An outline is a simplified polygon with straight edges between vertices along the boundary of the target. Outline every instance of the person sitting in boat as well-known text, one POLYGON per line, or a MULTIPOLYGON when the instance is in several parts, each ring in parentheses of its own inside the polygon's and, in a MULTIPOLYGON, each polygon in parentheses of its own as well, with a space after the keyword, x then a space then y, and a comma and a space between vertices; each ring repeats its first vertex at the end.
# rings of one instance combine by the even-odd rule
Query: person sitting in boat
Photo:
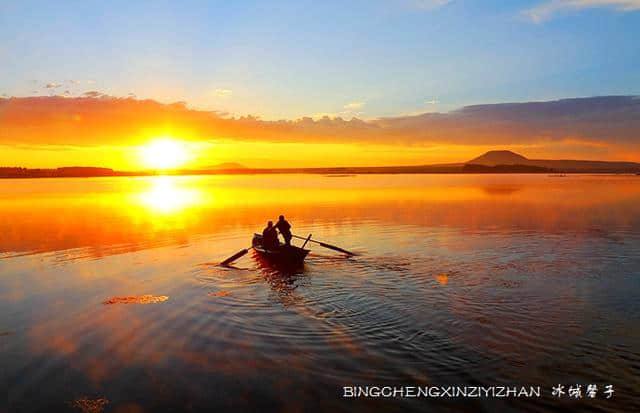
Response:
POLYGON ((291 242, 292 236, 291 229, 291 225, 286 221, 284 216, 280 214, 278 222, 276 223, 275 227, 279 230, 283 237, 285 242, 285 245, 289 246, 291 242))
POLYGON ((276 231, 276 227, 274 226, 272 221, 268 221, 267 226, 262 233, 263 238, 262 242, 265 249, 278 249, 279 245, 278 236, 276 231))

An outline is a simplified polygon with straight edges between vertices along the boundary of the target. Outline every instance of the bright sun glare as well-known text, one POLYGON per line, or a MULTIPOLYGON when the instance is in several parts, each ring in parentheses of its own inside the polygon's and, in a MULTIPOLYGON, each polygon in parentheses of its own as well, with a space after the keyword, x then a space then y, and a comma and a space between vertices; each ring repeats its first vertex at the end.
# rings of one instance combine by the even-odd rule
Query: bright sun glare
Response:
POLYGON ((163 137, 154 140, 141 148, 140 153, 143 163, 148 167, 156 169, 169 169, 176 168, 184 164, 188 158, 188 153, 183 143, 167 137, 163 137))
POLYGON ((158 176, 146 181, 151 183, 150 189, 140 194, 139 198, 143 205, 149 208, 156 213, 168 214, 177 212, 197 204, 201 199, 201 195, 199 191, 193 188, 188 187, 179 177, 162 176, 158 176))

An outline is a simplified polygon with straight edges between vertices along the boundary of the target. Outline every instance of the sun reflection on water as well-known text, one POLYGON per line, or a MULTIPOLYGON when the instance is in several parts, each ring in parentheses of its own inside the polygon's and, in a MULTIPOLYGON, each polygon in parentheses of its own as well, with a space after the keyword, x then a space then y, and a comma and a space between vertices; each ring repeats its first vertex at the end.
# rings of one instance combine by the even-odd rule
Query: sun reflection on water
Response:
POLYGON ((181 186, 179 182, 180 177, 164 176, 153 178, 150 189, 140 194, 140 202, 147 208, 156 213, 163 214, 173 214, 194 206, 203 201, 202 193, 198 190, 181 186))

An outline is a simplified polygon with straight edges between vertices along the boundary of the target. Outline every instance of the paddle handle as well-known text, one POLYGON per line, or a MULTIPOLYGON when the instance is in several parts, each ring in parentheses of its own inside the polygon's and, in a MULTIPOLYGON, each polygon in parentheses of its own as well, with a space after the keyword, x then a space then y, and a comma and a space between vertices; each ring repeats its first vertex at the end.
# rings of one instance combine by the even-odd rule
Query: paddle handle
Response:
MULTIPOLYGON (((299 236, 292 234, 292 237, 297 238, 302 240, 306 240, 307 238, 299 236)), ((310 242, 319 243, 320 243, 320 242, 310 239, 309 240, 310 242)))
POLYGON ((304 248, 309 241, 310 241, 312 235, 311 232, 307 238, 306 238, 304 243, 302 244, 301 248, 303 248, 304 250, 304 248))
POLYGON ((324 247, 330 249, 344 253, 348 255, 355 255, 354 253, 336 246, 335 246, 321 242, 319 242, 317 243, 324 247))
MULTIPOLYGON (((341 252, 348 255, 357 255, 354 253, 349 251, 333 245, 318 241, 310 239, 308 239, 308 241, 313 242, 320 245, 321 246, 330 249, 341 252)), ((295 235, 291 236, 300 239, 307 240, 306 238, 295 235)))

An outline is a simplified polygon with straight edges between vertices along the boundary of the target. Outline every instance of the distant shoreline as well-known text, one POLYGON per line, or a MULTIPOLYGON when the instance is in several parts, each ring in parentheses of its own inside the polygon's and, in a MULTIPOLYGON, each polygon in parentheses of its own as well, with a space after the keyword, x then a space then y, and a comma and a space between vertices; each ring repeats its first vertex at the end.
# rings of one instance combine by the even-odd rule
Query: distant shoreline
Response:
POLYGON ((34 179, 57 178, 86 178, 109 177, 143 177, 166 176, 205 176, 228 175, 283 175, 287 174, 318 175, 334 178, 343 177, 352 177, 358 175, 433 175, 437 174, 458 175, 468 174, 477 175, 498 174, 502 175, 511 174, 517 175, 530 174, 557 176, 587 174, 610 175, 640 175, 640 172, 630 171, 602 170, 564 171, 542 169, 532 170, 528 168, 515 168, 483 167, 485 168, 461 168, 457 170, 421 170, 417 169, 389 170, 382 168, 365 168, 361 170, 352 169, 336 170, 306 168, 302 169, 254 169, 203 171, 197 170, 191 171, 183 170, 179 171, 151 172, 135 172, 115 171, 111 173, 87 174, 73 174, 49 172, 43 173, 39 171, 34 173, 27 173, 16 175, 0 174, 0 179, 34 179))
POLYGON ((397 166, 345 167, 274 168, 247 168, 235 163, 226 163, 204 169, 193 170, 189 169, 134 171, 117 171, 110 168, 73 166, 50 169, 32 169, 20 167, 0 167, 0 179, 90 177, 145 176, 168 175, 176 176, 199 175, 257 175, 280 174, 313 174, 335 176, 377 174, 541 174, 640 174, 640 163, 607 161, 559 160, 541 160, 529 159, 510 151, 490 151, 469 161, 461 163, 426 165, 397 166))

